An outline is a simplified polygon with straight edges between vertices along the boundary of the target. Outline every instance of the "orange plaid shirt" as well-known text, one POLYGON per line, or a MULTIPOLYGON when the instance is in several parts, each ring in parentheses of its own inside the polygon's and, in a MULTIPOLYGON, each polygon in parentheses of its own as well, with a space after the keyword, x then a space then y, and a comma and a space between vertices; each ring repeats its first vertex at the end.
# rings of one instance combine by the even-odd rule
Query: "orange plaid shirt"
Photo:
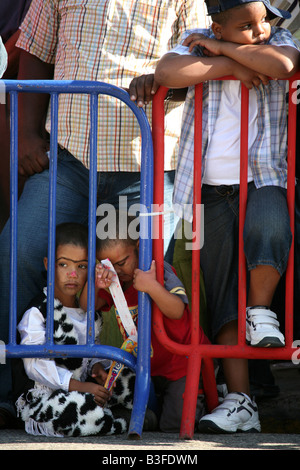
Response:
MULTIPOLYGON (((178 43, 182 32, 192 27, 205 27, 209 22, 203 0, 42 0, 34 0, 22 25, 18 46, 45 62, 55 64, 54 80, 96 80, 127 88, 134 77, 153 72, 159 58, 178 43)), ((99 100, 98 161, 98 171, 139 171, 141 154, 140 141, 140 130, 136 119, 127 106, 111 97, 100 95, 99 100)), ((61 146, 67 149, 86 166, 89 167, 89 97, 84 95, 64 95, 60 96, 59 109, 58 141, 61 146)), ((168 103, 166 123, 166 145, 165 170, 175 169, 181 118, 182 105, 174 103, 168 103)), ((146 105, 147 115, 151 123, 151 105, 146 105)), ((49 117, 46 128, 50 130, 49 117)))

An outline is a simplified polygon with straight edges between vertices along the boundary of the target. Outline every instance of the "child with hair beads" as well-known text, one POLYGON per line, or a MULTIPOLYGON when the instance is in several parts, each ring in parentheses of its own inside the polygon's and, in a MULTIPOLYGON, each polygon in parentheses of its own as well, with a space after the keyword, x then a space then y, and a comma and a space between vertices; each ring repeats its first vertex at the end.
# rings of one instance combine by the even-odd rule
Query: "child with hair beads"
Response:
MULTIPOLYGON (((42 358, 29 358, 23 359, 27 379, 25 385, 21 383, 22 374, 17 374, 18 388, 22 393, 17 402, 17 410, 25 424, 25 429, 29 434, 53 436, 82 436, 104 434, 118 434, 127 431, 128 422, 122 418, 115 418, 109 407, 111 397, 114 404, 117 400, 115 393, 111 394, 104 386, 107 375, 106 369, 111 365, 109 360, 67 357, 63 358, 58 357, 54 359, 42 358)), ((54 303, 54 344, 86 344, 87 312, 79 307, 78 294, 87 281, 88 253, 88 228, 75 222, 57 225, 56 234, 56 245, 54 303)), ((47 302, 47 288, 44 288, 42 295, 32 301, 18 326, 22 344, 41 344, 45 343, 47 302)), ((132 390, 127 394, 132 398, 134 379, 134 373, 125 368, 124 376, 126 384, 132 390)), ((99 336, 102 325, 101 315, 95 312, 95 344, 99 336)), ((44 265, 47 270, 48 259, 44 257, 44 265)))

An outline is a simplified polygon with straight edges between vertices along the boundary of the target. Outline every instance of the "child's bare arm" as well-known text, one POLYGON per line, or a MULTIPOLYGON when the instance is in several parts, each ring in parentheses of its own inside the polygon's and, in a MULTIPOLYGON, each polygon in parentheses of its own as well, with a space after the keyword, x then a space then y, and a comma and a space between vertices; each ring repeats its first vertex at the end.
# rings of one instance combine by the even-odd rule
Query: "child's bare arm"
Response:
POLYGON ((242 82, 248 89, 258 86, 262 83, 267 85, 268 81, 268 77, 242 65, 230 58, 222 56, 202 57, 187 55, 181 55, 174 53, 170 53, 163 56, 158 63, 155 73, 157 82, 162 86, 173 88, 182 88, 195 85, 204 81, 217 79, 225 76, 232 75, 242 82))
POLYGON ((182 317, 184 310, 184 304, 182 300, 176 295, 171 293, 164 288, 164 286, 159 283, 156 278, 156 270, 155 263, 153 260, 151 267, 149 271, 143 271, 139 269, 136 269, 134 274, 133 285, 137 290, 148 293, 151 298, 157 305, 161 312, 167 317, 173 319, 179 319, 182 317))
POLYGON ((296 48, 288 46, 281 46, 265 44, 241 44, 213 39, 197 33, 193 33, 185 39, 183 45, 189 46, 189 52, 197 45, 203 46, 205 55, 210 57, 223 56, 230 58, 242 65, 258 73, 270 76, 275 79, 283 79, 288 78, 295 73, 299 64, 299 52, 296 48))
POLYGON ((155 78, 159 85, 174 88, 182 88, 194 85, 207 80, 212 80, 223 76, 232 74, 232 60, 225 57, 201 57, 189 55, 181 55, 174 53, 167 53, 158 62, 155 73, 155 78))
POLYGON ((111 396, 110 392, 103 386, 92 382, 82 382, 75 379, 71 379, 69 385, 69 391, 76 391, 86 393, 90 393, 94 395, 94 399, 97 404, 102 407, 107 403, 111 396))
MULTIPOLYGON (((98 294, 100 289, 106 288, 110 286, 113 275, 113 273, 111 272, 100 263, 96 265, 95 272, 95 310, 100 310, 106 304, 106 300, 102 299, 98 294)), ((86 283, 80 295, 79 300, 79 304, 82 309, 86 311, 87 309, 87 303, 88 283, 86 283)))

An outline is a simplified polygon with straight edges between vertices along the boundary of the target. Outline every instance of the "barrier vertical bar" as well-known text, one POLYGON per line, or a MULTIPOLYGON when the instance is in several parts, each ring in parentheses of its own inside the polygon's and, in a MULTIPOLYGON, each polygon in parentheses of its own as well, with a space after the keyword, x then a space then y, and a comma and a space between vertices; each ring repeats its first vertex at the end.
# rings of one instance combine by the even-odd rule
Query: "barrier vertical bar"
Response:
POLYGON ((10 117, 11 123, 10 146, 10 165, 11 169, 10 176, 10 225, 11 237, 10 244, 10 288, 9 331, 9 342, 16 346, 17 299, 17 234, 18 228, 17 215, 18 193, 18 94, 15 90, 10 93, 10 117))
POLYGON ((58 123, 58 93, 51 93, 50 106, 51 104, 51 125, 50 144, 49 167, 49 199, 48 222, 48 258, 47 281, 47 311, 46 334, 46 338, 50 345, 54 345, 53 336, 53 315, 52 315, 54 304, 54 290, 55 268, 55 246, 56 224, 56 190, 57 168, 57 145, 58 123))
POLYGON ((98 107, 98 94, 90 94, 90 161, 89 184, 89 216, 88 220, 89 234, 88 259, 88 287, 87 310, 87 344, 92 345, 94 342, 94 333, 95 327, 94 322, 95 300, 95 269, 96 251, 95 247, 96 231, 97 192, 97 159, 98 107))
POLYGON ((192 313, 191 318, 191 343, 194 347, 188 359, 188 367, 186 377, 185 395, 189 394, 189 399, 184 399, 180 432, 180 437, 185 439, 190 438, 194 434, 196 408, 201 368, 202 358, 196 347, 199 343, 200 305, 200 240, 197 247, 198 238, 200 234, 198 230, 201 218, 199 218, 199 209, 201 212, 202 158, 202 124, 203 84, 199 84, 195 86, 194 129, 194 162, 193 185, 193 215, 192 230, 194 239, 192 241, 192 292, 191 309, 192 313))
POLYGON ((193 213, 193 235, 196 234, 196 239, 193 243, 192 254, 192 309, 193 313, 192 318, 192 344, 199 344, 200 305, 200 238, 200 234, 198 229, 201 221, 201 200, 202 174, 202 118, 203 96, 203 84, 195 85, 195 97, 194 134, 194 164, 193 213), (199 240, 199 247, 197 245, 197 236, 199 240))
POLYGON ((248 186, 247 182, 248 174, 248 125, 249 103, 249 92, 245 85, 241 83, 241 113, 240 162, 240 184, 239 207, 239 259, 238 288, 238 344, 243 345, 245 344, 246 332, 246 298, 247 294, 246 281, 246 267, 244 251, 243 233, 246 211, 248 186))
MULTIPOLYGON (((142 432, 143 421, 145 414, 149 396, 151 375, 150 370, 151 336, 151 301, 149 295, 143 292, 138 292, 138 306, 139 310, 138 317, 138 347, 139 353, 137 357, 136 370, 136 378, 133 408, 128 434, 131 439, 139 438, 142 432)), ((141 162, 141 177, 140 188, 141 194, 140 198, 141 202, 140 207, 140 235, 139 258, 139 269, 146 270, 150 269, 150 265, 152 258, 152 243, 149 243, 148 237, 151 232, 152 225, 150 213, 151 214, 153 198, 153 144, 151 136, 142 132, 142 154, 144 157, 141 162)))
POLYGON ((285 299, 285 340, 287 346, 291 346, 293 341, 293 328, 294 306, 294 301, 293 297, 294 291, 294 248, 295 202, 295 153, 296 131, 297 110, 294 92, 297 88, 297 80, 290 79, 289 84, 289 93, 288 116, 288 150, 287 161, 288 169, 287 192, 287 201, 290 218, 290 224, 292 235, 292 242, 290 250, 286 274, 285 299))

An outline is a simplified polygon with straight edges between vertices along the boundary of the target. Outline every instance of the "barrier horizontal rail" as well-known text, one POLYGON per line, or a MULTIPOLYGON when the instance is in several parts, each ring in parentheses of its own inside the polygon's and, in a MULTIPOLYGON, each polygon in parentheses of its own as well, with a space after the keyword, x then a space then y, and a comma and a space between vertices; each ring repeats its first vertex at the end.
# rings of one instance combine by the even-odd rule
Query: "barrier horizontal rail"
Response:
MULTIPOLYGON (((300 79, 300 71, 288 80, 289 96, 288 111, 288 172, 287 197, 291 228, 293 239, 286 272, 285 303, 285 347, 273 349, 259 348, 254 348, 246 344, 246 267, 243 246, 243 230, 247 199, 248 126, 248 113, 249 91, 242 83, 241 110, 241 154, 239 230, 239 265, 238 304, 238 322, 239 326, 238 341, 237 345, 199 345, 200 306, 200 249, 193 249, 192 256, 191 344, 186 345, 178 344, 169 338, 164 328, 163 317, 157 306, 153 305, 152 313, 153 317, 153 329, 158 339, 169 350, 180 355, 185 355, 189 357, 189 364, 186 383, 180 437, 185 438, 192 438, 194 431, 194 423, 201 365, 206 358, 245 358, 249 359, 290 360, 295 349, 293 345, 293 306, 294 272, 294 221, 295 187, 295 160, 297 84, 300 79)), ((153 203, 163 205, 164 132, 164 100, 168 91, 167 87, 161 87, 155 95, 153 103, 152 130, 154 154, 154 165, 155 177, 153 203)), ((202 132, 195 133, 194 149, 193 232, 196 233, 196 208, 201 202, 202 132)), ((161 234, 153 242, 153 255, 157 266, 158 280, 163 284, 163 247, 162 243, 163 225, 163 215, 156 218, 156 233, 161 234)), ((198 83, 195 87, 195 110, 194 123, 195 129, 202 129, 202 99, 203 85, 198 83)), ((210 383, 206 396, 210 403, 209 410, 217 405, 217 396, 214 383, 210 383)), ((224 80, 236 80, 234 76, 220 78, 224 80)))
MULTIPOLYGON (((141 210, 147 213, 151 211, 153 192, 153 150, 151 130, 145 112, 130 100, 128 93, 124 90, 115 86, 101 82, 81 81, 29 80, 31 81, 1 80, 2 90, 10 94, 11 140, 10 138, 11 152, 10 162, 11 166, 10 217, 11 241, 9 335, 9 342, 5 346, 5 354, 6 358, 25 357, 46 357, 51 358, 63 356, 78 357, 100 357, 120 361, 136 372, 136 381, 133 408, 129 430, 129 436, 141 436, 150 387, 151 310, 151 305, 148 294, 138 292, 139 315, 138 330, 138 347, 137 358, 127 352, 111 346, 94 344, 95 259, 96 221, 97 197, 97 140, 98 118, 98 95, 103 94, 108 95, 120 100, 131 109, 137 120, 141 131, 141 194, 140 198, 141 210), (87 334, 85 345, 58 346, 53 343, 54 270, 55 263, 56 191, 57 163, 58 129, 58 107, 59 95, 65 93, 85 94, 90 96, 90 171, 88 224, 89 228, 87 334), (50 95, 51 123, 49 167, 49 225, 47 295, 46 341, 43 345, 29 346, 17 344, 17 237, 18 227, 17 223, 18 201, 18 93, 46 93, 50 95)), ((141 217, 140 230, 139 269, 149 269, 152 258, 152 240, 142 235, 151 233, 151 217, 141 217)))

